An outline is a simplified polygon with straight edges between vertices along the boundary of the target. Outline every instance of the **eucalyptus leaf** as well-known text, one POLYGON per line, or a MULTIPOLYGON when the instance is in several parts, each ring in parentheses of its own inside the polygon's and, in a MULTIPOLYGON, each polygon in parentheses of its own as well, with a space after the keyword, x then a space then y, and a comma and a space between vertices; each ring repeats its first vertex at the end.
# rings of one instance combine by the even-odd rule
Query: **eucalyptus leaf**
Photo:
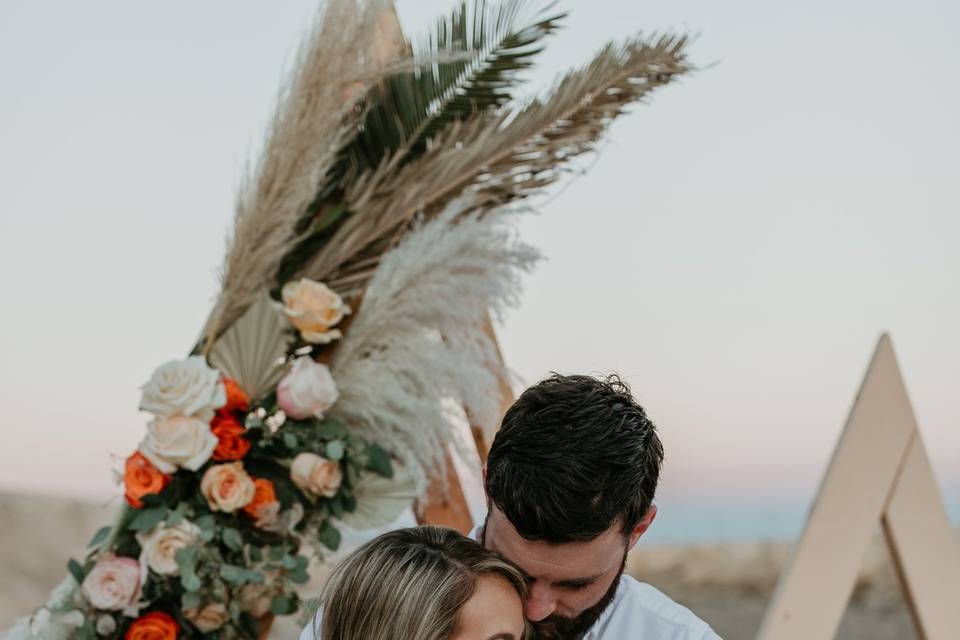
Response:
POLYGON ((293 612, 293 607, 291 602, 288 598, 281 596, 274 596, 271 601, 271 612, 275 615, 285 615, 293 612))
POLYGON ((226 547, 234 551, 242 551, 244 543, 241 534, 235 529, 227 527, 223 529, 221 537, 226 547))
POLYGON ((85 577, 85 572, 82 566, 74 559, 70 558, 67 563, 67 567, 70 574, 71 574, 78 584, 82 583, 85 577))
POLYGON ((372 443, 367 446, 368 464, 368 468, 387 478, 393 478, 393 467, 389 455, 385 450, 375 443, 372 443))
POLYGON ((202 596, 199 592, 193 591, 188 591, 183 594, 181 598, 181 605, 183 609, 195 609, 200 607, 202 603, 202 596))
POLYGON ((296 584, 304 584, 308 582, 310 578, 309 574, 303 569, 299 568, 288 572, 287 576, 290 581, 296 584))
POLYGON ((153 528, 163 520, 167 513, 167 507, 161 506, 144 509, 137 514, 131 522, 128 528, 133 531, 142 532, 148 531, 153 528))
POLYGON ((112 530, 112 526, 105 526, 98 530, 90 541, 87 546, 88 548, 95 547, 106 541, 112 530))
POLYGON ((183 573, 181 576, 181 584, 186 591, 198 591, 202 586, 202 582, 196 574, 191 572, 192 573, 183 573))
POLYGON ((326 457, 334 461, 339 461, 344 457, 345 451, 345 447, 343 441, 339 440, 334 440, 329 442, 328 442, 325 449, 326 457))
POLYGON ((318 540, 325 546, 335 552, 339 547, 342 539, 341 532, 327 520, 321 526, 317 533, 318 540))

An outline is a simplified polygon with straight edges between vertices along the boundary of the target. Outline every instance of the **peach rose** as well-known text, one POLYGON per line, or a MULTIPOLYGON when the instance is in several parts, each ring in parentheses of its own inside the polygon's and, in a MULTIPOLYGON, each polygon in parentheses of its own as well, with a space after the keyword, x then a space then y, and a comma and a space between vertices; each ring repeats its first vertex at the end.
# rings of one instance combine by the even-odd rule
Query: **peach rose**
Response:
POLYGON ((292 462, 290 471, 292 482, 307 494, 330 498, 335 496, 342 481, 342 472, 338 463, 313 453, 305 452, 297 455, 292 462))
POLYGON ((175 558, 175 553, 179 550, 196 544, 200 537, 201 531, 196 525, 186 520, 182 520, 176 525, 161 527, 157 527, 146 533, 139 533, 135 536, 142 549, 141 562, 158 574, 163 575, 179 575, 179 567, 175 558))
POLYGON ((255 493, 255 484, 239 462, 211 466, 205 473, 201 481, 201 491, 212 511, 233 512, 244 507, 251 502, 255 493))
POLYGON ((284 313, 292 325, 297 328, 306 342, 317 344, 326 344, 342 336, 341 331, 332 328, 341 321, 343 317, 351 312, 350 308, 344 304, 340 296, 323 284, 306 278, 286 283, 282 288, 281 293, 284 313))
POLYGON ((162 417, 181 416, 195 416, 207 423, 212 418, 215 410, 225 405, 227 400, 226 391, 218 371, 208 366, 204 356, 191 356, 184 360, 167 362, 156 370, 149 381, 142 388, 141 409, 162 417))
POLYGON ((223 603, 211 603, 199 609, 187 609, 183 611, 184 616, 192 623, 203 633, 208 633, 219 629, 229 618, 229 613, 226 607, 223 603))
POLYGON ((140 452, 136 452, 125 461, 124 476, 125 498, 128 504, 136 509, 143 506, 142 498, 147 495, 160 493, 170 481, 170 476, 163 474, 146 458, 140 452))
POLYGON ((254 478, 255 491, 252 500, 243 509, 245 513, 255 519, 257 526, 261 527, 271 525, 277 521, 280 509, 280 505, 276 498, 275 487, 270 480, 262 478, 254 478))
POLYGON ((148 423, 146 436, 139 446, 139 450, 156 468, 165 473, 173 473, 178 467, 196 471, 209 460, 219 441, 206 422, 194 417, 175 416, 167 418, 157 418, 148 423))
POLYGON ((159 611, 154 611, 139 618, 132 623, 125 634, 125 640, 175 640, 179 633, 180 627, 173 617, 166 613, 159 611))
POLYGON ((83 581, 81 588, 82 595, 94 608, 107 611, 117 611, 132 612, 137 609, 141 591, 143 575, 140 563, 134 558, 116 556, 111 553, 102 554, 83 581))
POLYGON ((279 382, 276 393, 278 406, 287 416, 297 419, 312 417, 322 418, 325 412, 335 403, 339 396, 336 384, 327 366, 316 362, 310 356, 302 356, 295 359, 290 370, 279 382))
POLYGON ((240 590, 238 594, 238 600, 242 610, 248 613, 255 618, 262 618, 271 612, 272 594, 274 590, 269 584, 246 583, 240 590))
POLYGON ((233 461, 241 459, 246 455, 251 447, 251 442, 242 436, 246 433, 246 428, 231 415, 218 414, 211 423, 211 430, 218 440, 218 444, 212 454, 212 458, 217 461, 233 461))

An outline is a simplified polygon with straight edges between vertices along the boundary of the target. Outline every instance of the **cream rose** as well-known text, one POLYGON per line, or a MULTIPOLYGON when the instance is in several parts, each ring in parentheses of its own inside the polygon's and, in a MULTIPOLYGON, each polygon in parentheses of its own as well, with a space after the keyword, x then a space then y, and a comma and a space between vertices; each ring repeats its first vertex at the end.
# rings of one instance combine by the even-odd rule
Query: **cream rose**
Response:
POLYGON ((313 416, 321 419, 325 412, 335 403, 339 396, 336 384, 327 366, 316 362, 310 356, 303 356, 294 360, 291 369, 280 381, 277 388, 277 404, 287 416, 297 419, 303 419, 313 416))
POLYGON ((338 463, 313 453, 305 452, 297 455, 292 462, 290 473, 292 481, 302 490, 308 494, 330 498, 336 495, 342 481, 342 472, 338 463))
POLYGON ((350 308, 344 304, 340 296, 323 284, 306 278, 286 283, 281 290, 284 313, 292 325, 298 329, 306 342, 317 344, 326 344, 343 336, 340 331, 332 328, 342 320, 343 316, 351 312, 350 308))
POLYGON ((142 395, 140 409, 165 417, 178 416, 195 416, 206 422, 212 420, 215 410, 226 405, 226 391, 218 371, 209 367, 202 356, 191 356, 184 360, 167 362, 156 370, 149 381, 142 388, 142 395))
POLYGON ((100 557, 85 578, 81 586, 81 592, 84 597, 94 608, 109 611, 123 611, 131 615, 136 615, 143 577, 141 565, 135 558, 121 557, 108 553, 100 557))
POLYGON ((186 520, 181 520, 177 525, 162 527, 157 527, 146 533, 138 533, 136 537, 142 548, 141 562, 159 575, 179 575, 179 567, 175 558, 175 553, 179 550, 196 544, 202 531, 196 525, 186 520))
POLYGON ((212 466, 206 471, 201 481, 201 492, 207 500, 208 505, 213 511, 232 512, 239 510, 251 502, 255 493, 255 484, 239 462, 212 466))
POLYGON ((184 616, 192 623, 203 633, 208 633, 219 629, 229 618, 229 614, 226 606, 222 603, 211 603, 199 609, 187 609, 183 611, 184 616))
POLYGON ((148 423, 147 434, 138 449, 157 469, 164 473, 173 473, 179 467, 194 471, 198 470, 211 456, 219 441, 206 422, 194 417, 175 416, 167 418, 159 417, 148 423))

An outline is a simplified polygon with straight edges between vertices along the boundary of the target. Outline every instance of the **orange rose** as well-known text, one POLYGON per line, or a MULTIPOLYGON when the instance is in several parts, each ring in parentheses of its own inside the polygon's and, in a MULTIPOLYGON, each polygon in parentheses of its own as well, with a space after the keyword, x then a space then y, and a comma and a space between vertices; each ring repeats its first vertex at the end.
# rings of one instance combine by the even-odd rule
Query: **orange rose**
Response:
POLYGON ((139 618, 132 623, 125 634, 125 640, 175 640, 179 633, 180 628, 177 622, 169 614, 159 611, 154 611, 139 618))
POLYGON ((217 437, 219 441, 212 454, 213 461, 231 461, 238 460, 244 457, 251 447, 251 443, 242 436, 246 433, 246 428, 242 425, 232 416, 218 414, 211 423, 212 433, 217 437))
POLYGON ((279 511, 279 504, 276 497, 274 484, 270 480, 262 478, 255 478, 254 483, 255 489, 253 499, 242 510, 256 520, 259 527, 265 524, 270 524, 275 521, 279 511))
POLYGON ((250 403, 250 399, 247 393, 231 378, 224 377, 223 382, 227 398, 226 405, 220 410, 226 412, 245 412, 249 409, 250 403))
POLYGON ((162 473, 146 458, 138 450, 126 460, 124 474, 125 498, 129 505, 135 508, 140 508, 144 505, 141 499, 146 495, 159 493, 170 481, 170 476, 162 473))

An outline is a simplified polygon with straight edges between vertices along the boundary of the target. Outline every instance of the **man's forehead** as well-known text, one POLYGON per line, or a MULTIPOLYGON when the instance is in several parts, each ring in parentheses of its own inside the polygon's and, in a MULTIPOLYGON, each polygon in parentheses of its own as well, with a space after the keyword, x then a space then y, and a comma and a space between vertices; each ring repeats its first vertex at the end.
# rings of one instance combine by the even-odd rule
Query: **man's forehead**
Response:
POLYGON ((484 537, 485 545, 515 564, 531 577, 552 582, 587 580, 596 578, 619 565, 622 555, 622 546, 619 536, 604 534, 589 542, 552 543, 528 540, 519 535, 501 511, 492 506, 488 520, 484 537))

